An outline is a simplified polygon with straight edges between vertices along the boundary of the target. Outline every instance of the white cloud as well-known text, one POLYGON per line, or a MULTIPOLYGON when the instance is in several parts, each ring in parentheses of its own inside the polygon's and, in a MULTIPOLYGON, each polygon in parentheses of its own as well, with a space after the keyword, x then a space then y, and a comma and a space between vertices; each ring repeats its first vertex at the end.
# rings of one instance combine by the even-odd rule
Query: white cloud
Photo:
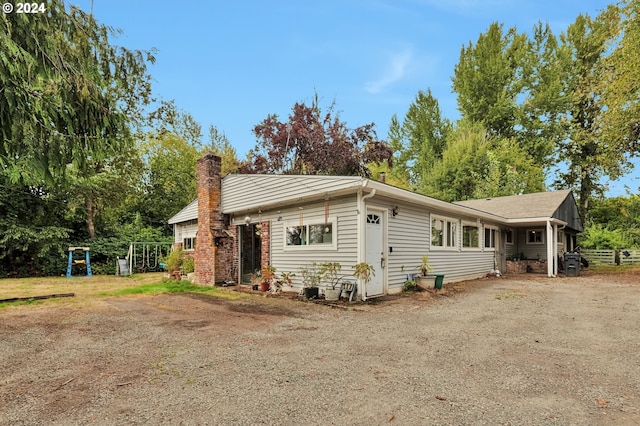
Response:
POLYGON ((403 79, 407 73, 410 64, 413 58, 413 54, 408 48, 403 51, 391 55, 384 69, 382 76, 376 80, 370 81, 365 84, 365 90, 372 94, 377 94, 385 90, 386 88, 403 79))

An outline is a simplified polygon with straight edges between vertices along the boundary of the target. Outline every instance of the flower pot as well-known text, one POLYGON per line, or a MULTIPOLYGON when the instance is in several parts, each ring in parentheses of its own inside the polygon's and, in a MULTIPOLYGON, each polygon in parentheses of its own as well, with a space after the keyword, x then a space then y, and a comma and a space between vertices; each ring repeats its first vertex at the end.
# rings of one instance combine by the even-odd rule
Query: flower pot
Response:
POLYGON ((303 290, 304 297, 308 299, 314 299, 318 298, 319 292, 319 291, 318 287, 305 287, 303 290))
POLYGON ((268 282, 262 282, 260 285, 260 291, 266 292, 267 291, 270 289, 270 283, 268 282))
POLYGON ((427 290, 435 288, 435 277, 433 276, 427 275, 425 276, 419 275, 417 276, 416 277, 416 285, 420 288, 424 290, 427 290))
POLYGON ((339 288, 335 289, 331 288, 326 288, 324 292, 325 296, 325 299, 331 301, 335 301, 339 300, 341 289, 339 288))

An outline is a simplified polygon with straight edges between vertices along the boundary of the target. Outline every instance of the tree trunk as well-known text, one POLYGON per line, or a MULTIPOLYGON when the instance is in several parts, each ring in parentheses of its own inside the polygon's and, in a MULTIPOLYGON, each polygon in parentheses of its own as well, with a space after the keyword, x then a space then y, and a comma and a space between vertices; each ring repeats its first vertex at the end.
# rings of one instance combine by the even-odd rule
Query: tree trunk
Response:
POLYGON ((85 198, 86 218, 87 229, 90 240, 95 237, 95 229, 94 225, 95 211, 93 194, 89 193, 85 198))

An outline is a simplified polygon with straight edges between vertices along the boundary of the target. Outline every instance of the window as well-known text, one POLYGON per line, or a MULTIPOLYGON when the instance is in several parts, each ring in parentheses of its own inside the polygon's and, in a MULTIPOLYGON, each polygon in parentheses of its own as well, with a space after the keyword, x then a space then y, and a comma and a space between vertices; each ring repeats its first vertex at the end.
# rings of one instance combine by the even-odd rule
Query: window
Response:
POLYGON ((527 230, 527 244, 543 244, 544 242, 543 234, 543 229, 530 229, 532 230, 527 230))
POLYGON ((455 221, 442 218, 433 217, 431 221, 431 247, 456 248, 457 246, 457 222, 455 221))
POLYGON ((184 238, 183 241, 183 249, 186 250, 195 250, 196 240, 195 236, 190 238, 184 238))
POLYGON ((508 244, 512 244, 514 243, 513 236, 513 232, 511 229, 507 229, 505 232, 506 238, 506 243, 508 244))
POLYGON ((557 242, 561 244, 564 243, 564 232, 562 230, 558 230, 557 238, 557 242))
POLYGON ((479 241, 479 232, 477 224, 470 225, 472 224, 463 224, 463 248, 480 248, 479 241))
POLYGON ((327 246, 335 248, 335 238, 334 234, 335 224, 334 220, 324 223, 312 222, 308 224, 288 226, 285 226, 285 230, 284 234, 285 238, 285 247, 306 246, 327 246))
POLYGON ((496 240, 496 229, 485 227, 484 246, 486 248, 495 248, 496 240))

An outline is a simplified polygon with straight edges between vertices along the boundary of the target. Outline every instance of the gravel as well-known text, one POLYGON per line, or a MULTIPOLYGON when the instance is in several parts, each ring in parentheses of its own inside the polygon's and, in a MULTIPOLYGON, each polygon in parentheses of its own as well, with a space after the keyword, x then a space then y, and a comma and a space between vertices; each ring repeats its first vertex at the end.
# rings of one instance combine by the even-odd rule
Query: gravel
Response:
POLYGON ((389 297, 369 303, 346 304, 335 307, 280 298, 254 297, 237 301, 223 301, 205 296, 175 295, 142 296, 102 299, 83 307, 55 303, 0 309, 0 364, 3 372, 0 384, 0 425, 67 424, 372 425, 516 424, 521 425, 612 424, 640 424, 640 285, 611 276, 594 275, 551 279, 531 275, 474 281, 446 286, 442 292, 389 297))

